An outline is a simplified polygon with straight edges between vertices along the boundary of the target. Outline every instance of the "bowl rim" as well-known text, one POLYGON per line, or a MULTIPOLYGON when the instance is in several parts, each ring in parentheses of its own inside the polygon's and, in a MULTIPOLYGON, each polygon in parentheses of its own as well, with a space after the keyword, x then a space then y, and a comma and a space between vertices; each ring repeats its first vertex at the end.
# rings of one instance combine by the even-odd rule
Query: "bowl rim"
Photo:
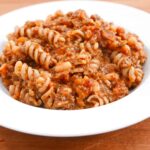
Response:
MULTIPOLYGON (((145 100, 141 105, 140 97, 141 95, 141 88, 145 98, 149 97, 148 87, 150 87, 150 75, 148 75, 144 82, 132 93, 118 101, 99 107, 80 110, 48 110, 46 109, 33 107, 14 100, 0 89, 0 96, 6 101, 3 103, 0 97, 0 124, 5 127, 22 132, 38 135, 62 137, 77 136, 93 135, 94 134, 104 133, 120 129, 136 123, 140 121, 150 117, 150 112, 148 106, 150 103, 145 100), (98 114, 101 120, 97 120, 97 117, 93 117, 93 114, 98 114), (145 110, 138 112, 142 105, 145 110), (137 106, 134 105, 136 108, 131 107, 131 104, 135 104, 134 101, 135 101, 137 106), (37 116, 41 116, 41 112, 44 117, 39 119, 37 116), (46 119, 50 116, 53 122, 46 119), (33 125, 26 123, 30 121, 33 125), (60 120, 56 120, 57 116, 60 120), (78 120, 81 124, 77 124, 78 120), (126 116, 127 113, 130 116, 126 116), (70 122, 67 124, 67 120, 70 122), (87 125, 85 129, 84 125, 87 125), (127 111, 124 106, 128 109, 127 111), (35 127, 34 125, 38 125, 35 127), (112 125, 110 128, 110 124, 112 125)), ((129 6, 114 3, 110 2, 100 1, 76 1, 75 5, 80 4, 85 4, 91 5, 90 4, 94 5, 100 4, 104 6, 106 5, 110 7, 112 6, 118 9, 128 9, 134 13, 138 12, 141 18, 143 15, 146 18, 150 18, 149 13, 143 11, 129 6)), ((34 9, 38 7, 44 7, 47 5, 51 6, 53 5, 57 6, 58 5, 72 5, 72 1, 55 1, 57 2, 51 1, 53 2, 47 2, 29 6, 15 10, 1 16, 0 17, 0 23, 6 18, 16 14, 23 11, 28 10, 34 9)), ((145 37, 147 47, 150 49, 150 45, 146 39, 148 35, 145 37)), ((150 22, 148 19, 147 21, 150 26, 150 22)))

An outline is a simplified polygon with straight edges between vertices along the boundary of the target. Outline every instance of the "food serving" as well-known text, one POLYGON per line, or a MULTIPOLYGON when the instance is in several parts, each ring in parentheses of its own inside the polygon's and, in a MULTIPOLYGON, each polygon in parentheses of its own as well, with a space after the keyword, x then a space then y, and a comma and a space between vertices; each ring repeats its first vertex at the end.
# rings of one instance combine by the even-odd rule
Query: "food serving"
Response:
POLYGON ((126 31, 124 28, 116 26, 112 23, 107 22, 97 15, 88 16, 84 10, 79 10, 65 14, 60 11, 58 11, 53 15, 48 16, 46 20, 27 21, 22 27, 16 27, 15 32, 8 34, 8 41, 6 44, 0 57, 0 75, 3 83, 13 98, 30 105, 51 109, 80 109, 94 107, 104 105, 120 99, 121 98, 129 94, 129 92, 140 84, 144 76, 143 65, 146 60, 146 55, 144 49, 144 45, 137 35, 126 31))

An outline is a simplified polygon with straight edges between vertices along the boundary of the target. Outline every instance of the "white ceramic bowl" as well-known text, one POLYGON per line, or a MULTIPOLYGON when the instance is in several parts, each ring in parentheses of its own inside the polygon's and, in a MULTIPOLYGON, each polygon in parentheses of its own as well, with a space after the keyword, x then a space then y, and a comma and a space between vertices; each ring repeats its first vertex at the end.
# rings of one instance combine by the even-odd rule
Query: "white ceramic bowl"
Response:
POLYGON ((9 32, 13 31, 16 25, 23 25, 24 22, 28 20, 45 19, 47 15, 52 14, 57 10, 60 9, 65 12, 72 11, 80 8, 85 10, 89 14, 99 14, 103 18, 108 21, 112 21, 116 24, 126 28, 126 29, 139 35, 143 42, 144 42, 148 58, 145 65, 144 69, 145 75, 143 80, 141 84, 132 92, 127 96, 117 101, 107 105, 99 107, 82 110, 65 111, 61 110, 49 110, 41 108, 32 107, 12 99, 8 94, 2 84, 0 84, 0 125, 15 130, 36 135, 53 136, 65 137, 66 136, 80 136, 96 134, 103 133, 123 128, 136 123, 150 117, 150 49, 150 15, 147 13, 140 10, 123 5, 105 2, 91 1, 66 1, 64 2, 57 2, 45 3, 24 8, 11 12, 0 17, 0 49, 2 50, 3 43, 6 41, 6 36, 9 32))

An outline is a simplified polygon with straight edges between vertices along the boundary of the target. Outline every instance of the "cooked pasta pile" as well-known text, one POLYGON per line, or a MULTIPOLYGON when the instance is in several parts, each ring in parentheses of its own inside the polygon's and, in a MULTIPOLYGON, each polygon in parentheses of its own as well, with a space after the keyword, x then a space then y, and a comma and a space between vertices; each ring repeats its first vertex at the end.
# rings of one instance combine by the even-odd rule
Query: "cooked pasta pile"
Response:
POLYGON ((97 15, 91 15, 90 17, 82 10, 77 10, 77 11, 64 14, 60 11, 58 11, 53 15, 48 16, 46 20, 28 21, 21 27, 17 27, 14 32, 8 35, 8 41, 6 44, 0 57, 0 75, 3 83, 8 89, 10 94, 13 98, 30 105, 52 109, 81 109, 99 106, 107 104, 117 100, 127 95, 129 91, 139 85, 142 80, 144 74, 142 69, 146 58, 143 44, 140 40, 137 35, 125 31, 122 27, 118 27, 111 23, 105 21, 97 15))

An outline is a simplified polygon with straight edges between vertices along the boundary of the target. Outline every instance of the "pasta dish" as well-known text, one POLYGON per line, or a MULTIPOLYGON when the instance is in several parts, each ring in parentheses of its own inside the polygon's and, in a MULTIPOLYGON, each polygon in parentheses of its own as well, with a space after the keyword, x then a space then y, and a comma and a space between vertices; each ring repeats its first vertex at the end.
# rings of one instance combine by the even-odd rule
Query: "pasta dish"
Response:
POLYGON ((65 13, 58 11, 54 15, 49 15, 45 20, 27 21, 22 27, 16 27, 14 32, 8 35, 8 41, 4 47, 1 55, 0 56, 0 75, 3 83, 13 98, 24 103, 35 106, 44 108, 69 110, 89 108, 104 105, 115 101, 129 94, 130 90, 138 86, 141 82, 144 76, 143 69, 143 65, 146 60, 146 55, 144 49, 144 45, 137 35, 126 31, 124 28, 114 25, 113 23, 107 22, 97 15, 88 16, 84 10, 75 10, 77 11, 65 13))

